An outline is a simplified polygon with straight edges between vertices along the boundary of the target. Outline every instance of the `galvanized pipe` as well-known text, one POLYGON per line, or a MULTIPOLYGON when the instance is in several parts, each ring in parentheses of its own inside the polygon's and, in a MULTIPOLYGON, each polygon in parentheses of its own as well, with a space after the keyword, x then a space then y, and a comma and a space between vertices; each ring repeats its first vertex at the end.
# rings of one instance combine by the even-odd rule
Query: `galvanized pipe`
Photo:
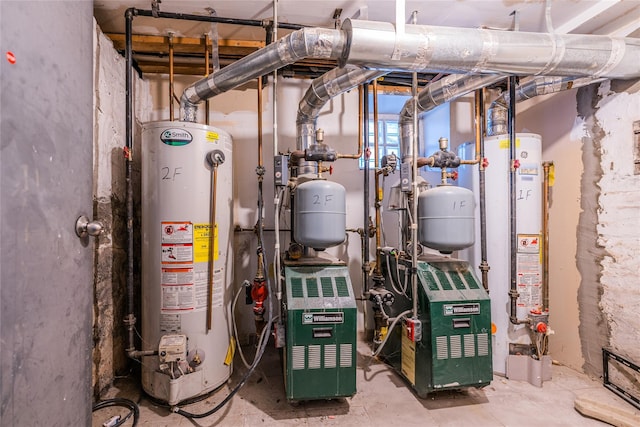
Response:
MULTIPOLYGON (((515 96, 516 102, 520 102, 541 95, 551 94, 570 89, 574 89, 605 80, 604 78, 593 78, 587 77, 583 78, 571 77, 549 76, 538 76, 520 84, 516 89, 515 96)), ((493 101, 488 111, 487 126, 487 136, 507 134, 507 106, 509 103, 509 93, 504 93, 499 97, 493 101)))
POLYGON ((350 47, 347 63, 368 68, 425 72, 465 73, 499 73, 525 75, 590 76, 623 79, 640 77, 638 62, 640 55, 640 43, 637 39, 600 35, 556 34, 418 25, 406 25, 401 35, 392 23, 346 19, 342 27, 347 33, 350 47))
POLYGON ((346 35, 340 30, 316 28, 302 28, 263 48, 194 83, 186 88, 180 100, 183 121, 194 122, 197 110, 197 104, 206 99, 227 91, 261 75, 274 71, 284 66, 308 57, 319 59, 343 59, 346 46, 346 35))

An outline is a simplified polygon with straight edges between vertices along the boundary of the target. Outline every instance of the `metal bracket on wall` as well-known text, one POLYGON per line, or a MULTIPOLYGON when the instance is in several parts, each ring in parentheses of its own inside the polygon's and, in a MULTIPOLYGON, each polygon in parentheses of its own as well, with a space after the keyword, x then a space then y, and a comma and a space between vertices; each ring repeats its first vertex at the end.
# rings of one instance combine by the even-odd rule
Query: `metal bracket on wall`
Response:
POLYGON ((620 386, 611 382, 609 376, 609 365, 611 360, 616 362, 640 374, 640 367, 632 362, 603 348, 603 385, 628 402, 636 408, 640 409, 640 392, 638 395, 634 395, 620 386))

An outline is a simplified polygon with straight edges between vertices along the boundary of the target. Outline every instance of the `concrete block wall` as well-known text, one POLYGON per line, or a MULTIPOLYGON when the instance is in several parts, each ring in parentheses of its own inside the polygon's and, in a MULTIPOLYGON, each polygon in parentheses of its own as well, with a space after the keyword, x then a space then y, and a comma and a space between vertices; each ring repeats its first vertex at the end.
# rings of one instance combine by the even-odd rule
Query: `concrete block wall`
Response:
MULTIPOLYGON (((94 183, 94 217, 104 224, 105 230, 96 241, 94 284, 93 365, 92 384, 94 395, 98 396, 112 381, 115 375, 124 373, 129 366, 124 350, 126 343, 122 321, 125 314, 126 247, 125 162, 123 151, 125 144, 125 60, 113 47, 111 40, 106 37, 94 22, 94 183)), ((140 140, 139 123, 147 121, 151 110, 151 98, 147 82, 139 79, 136 74, 134 87, 135 99, 136 142, 140 140)), ((134 197, 139 201, 140 165, 134 144, 134 197)))

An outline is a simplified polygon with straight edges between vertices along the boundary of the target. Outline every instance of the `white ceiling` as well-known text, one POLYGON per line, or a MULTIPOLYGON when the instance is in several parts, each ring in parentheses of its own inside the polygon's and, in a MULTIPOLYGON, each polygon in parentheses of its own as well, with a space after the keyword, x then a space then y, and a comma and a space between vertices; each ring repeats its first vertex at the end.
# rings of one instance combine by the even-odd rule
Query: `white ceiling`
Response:
MULTIPOLYGON (((509 29, 513 24, 512 12, 516 11, 520 31, 546 32, 544 0, 430 0, 426 1, 405 1, 404 21, 408 22, 413 11, 418 11, 417 20, 418 24, 476 28, 483 27, 509 29)), ((623 36, 640 37, 640 0, 550 0, 550 13, 554 31, 561 33, 604 34, 623 36)), ((378 21, 396 22, 396 0, 278 0, 278 21, 313 26, 334 27, 333 12, 338 8, 342 9, 341 19, 354 17, 378 21)), ((260 20, 271 20, 273 16, 273 2, 269 0, 227 0, 219 1, 161 0, 160 11, 208 15, 207 8, 213 8, 220 17, 260 20)), ((133 20, 133 34, 166 35, 169 30, 177 36, 199 37, 211 29, 210 24, 140 17, 133 20)), ((124 12, 129 7, 151 10, 151 1, 94 0, 94 13, 97 21, 104 32, 124 33, 124 12)), ((219 37, 229 39, 264 40, 266 34, 262 28, 242 27, 218 24, 219 37)))

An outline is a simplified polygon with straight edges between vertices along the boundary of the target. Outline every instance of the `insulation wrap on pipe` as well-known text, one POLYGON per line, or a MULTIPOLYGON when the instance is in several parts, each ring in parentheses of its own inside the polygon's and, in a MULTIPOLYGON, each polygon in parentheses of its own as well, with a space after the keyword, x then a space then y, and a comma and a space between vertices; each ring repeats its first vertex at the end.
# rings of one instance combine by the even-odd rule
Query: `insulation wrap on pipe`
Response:
POLYGON ((296 149, 303 150, 315 142, 315 134, 317 118, 321 110, 329 100, 361 84, 369 81, 386 74, 386 71, 367 70, 354 66, 347 66, 343 68, 335 68, 315 79, 301 100, 299 104, 296 123, 297 125, 297 140, 296 149))
POLYGON ((462 72, 481 73, 502 73, 523 75, 587 76, 626 79, 640 77, 640 69, 637 64, 640 56, 640 40, 599 35, 555 34, 414 25, 406 25, 403 35, 396 33, 395 26, 390 23, 352 20, 346 19, 342 27, 346 32, 350 48, 347 63, 368 68, 430 72, 458 73, 462 72))
MULTIPOLYGON (((418 113, 427 112, 440 105, 449 102, 474 91, 485 87, 504 79, 505 77, 501 75, 470 75, 454 74, 443 78, 433 83, 428 84, 418 95, 417 105, 418 113)), ((414 131, 413 124, 413 100, 408 100, 404 105, 400 113, 399 123, 400 143, 401 158, 403 162, 409 161, 413 155, 412 150, 412 140, 414 131)))
POLYGON ((192 122, 196 121, 197 104, 207 99, 232 89, 246 82, 300 60, 309 57, 317 59, 334 59, 343 60, 346 46, 346 35, 340 30, 317 28, 305 28, 298 30, 218 71, 194 83, 185 89, 180 100, 182 120, 192 122))

